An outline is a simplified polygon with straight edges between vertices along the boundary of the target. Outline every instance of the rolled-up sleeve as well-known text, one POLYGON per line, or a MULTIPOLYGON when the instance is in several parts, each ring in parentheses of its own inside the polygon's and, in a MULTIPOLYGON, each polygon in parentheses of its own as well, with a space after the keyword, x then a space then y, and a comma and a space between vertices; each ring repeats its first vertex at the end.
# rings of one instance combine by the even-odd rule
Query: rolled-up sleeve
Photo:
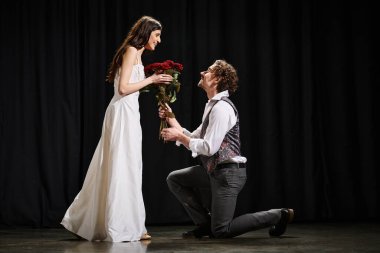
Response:
MULTIPOLYGON (((187 128, 182 128, 183 130, 183 134, 184 134, 189 137, 192 138, 199 138, 202 126, 201 124, 195 131, 191 132, 186 129, 187 128)), ((176 140, 176 145, 179 146, 182 144, 181 142, 177 141, 176 140)))
POLYGON ((206 130, 205 135, 203 139, 197 138, 191 138, 189 145, 189 148, 192 152, 192 156, 195 157, 199 155, 211 156, 218 151, 223 140, 228 131, 236 124, 236 118, 235 113, 233 109, 229 104, 224 101, 220 101, 220 102, 216 104, 210 113, 209 118, 209 124, 206 130))

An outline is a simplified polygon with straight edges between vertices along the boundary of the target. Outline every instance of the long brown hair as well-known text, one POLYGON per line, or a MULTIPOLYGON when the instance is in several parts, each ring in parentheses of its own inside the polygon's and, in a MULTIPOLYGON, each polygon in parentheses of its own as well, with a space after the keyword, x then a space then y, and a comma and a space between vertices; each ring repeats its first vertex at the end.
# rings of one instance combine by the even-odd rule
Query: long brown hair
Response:
POLYGON ((153 18, 149 16, 144 16, 137 20, 129 32, 127 36, 121 45, 117 50, 110 65, 107 76, 106 81, 110 83, 113 83, 116 73, 118 69, 122 64, 123 56, 128 46, 132 46, 138 49, 138 50, 144 47, 148 43, 151 33, 156 30, 162 30, 162 26, 160 22, 153 18))

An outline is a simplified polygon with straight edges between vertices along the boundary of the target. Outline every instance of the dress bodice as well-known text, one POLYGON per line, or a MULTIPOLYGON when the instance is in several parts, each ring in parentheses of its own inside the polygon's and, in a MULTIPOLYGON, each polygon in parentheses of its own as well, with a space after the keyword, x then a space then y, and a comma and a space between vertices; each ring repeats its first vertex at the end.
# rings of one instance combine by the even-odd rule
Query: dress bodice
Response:
MULTIPOLYGON (((144 79, 145 77, 144 70, 144 66, 141 64, 135 64, 132 69, 131 76, 129 82, 130 83, 135 83, 140 81, 144 79)), ((122 96, 119 95, 118 90, 120 78, 120 69, 119 69, 116 74, 114 81, 114 96, 118 96, 120 100, 120 98, 122 96)), ((136 92, 132 94, 138 97, 139 93, 140 92, 136 92)), ((129 96, 124 96, 126 97, 130 96, 128 95, 129 96)))

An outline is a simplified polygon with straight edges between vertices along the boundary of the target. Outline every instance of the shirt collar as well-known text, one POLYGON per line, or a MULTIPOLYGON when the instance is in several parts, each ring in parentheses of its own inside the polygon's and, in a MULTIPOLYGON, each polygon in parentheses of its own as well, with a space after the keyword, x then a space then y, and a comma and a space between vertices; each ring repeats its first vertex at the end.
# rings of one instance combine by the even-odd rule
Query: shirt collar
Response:
POLYGON ((213 97, 208 101, 211 102, 209 101, 221 100, 222 97, 229 97, 229 93, 228 90, 224 90, 226 91, 221 91, 223 92, 218 93, 213 97))

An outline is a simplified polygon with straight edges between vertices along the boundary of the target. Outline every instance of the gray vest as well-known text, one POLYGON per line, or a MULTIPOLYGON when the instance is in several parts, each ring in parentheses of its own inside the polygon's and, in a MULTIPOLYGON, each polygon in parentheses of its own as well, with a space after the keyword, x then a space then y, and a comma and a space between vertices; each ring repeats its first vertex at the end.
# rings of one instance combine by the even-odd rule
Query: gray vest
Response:
MULTIPOLYGON (((222 97, 221 100, 225 101, 231 105, 237 117, 237 121, 235 125, 228 131, 223 140, 219 149, 215 154, 211 156, 207 156, 201 155, 199 156, 202 164, 207 170, 209 173, 214 170, 219 163, 226 160, 236 156, 240 156, 240 139, 239 118, 238 113, 236 108, 230 99, 226 97, 222 97)), ((213 108, 219 101, 217 101, 210 110, 206 116, 202 125, 201 133, 199 138, 204 138, 207 128, 209 124, 209 115, 213 108)))

